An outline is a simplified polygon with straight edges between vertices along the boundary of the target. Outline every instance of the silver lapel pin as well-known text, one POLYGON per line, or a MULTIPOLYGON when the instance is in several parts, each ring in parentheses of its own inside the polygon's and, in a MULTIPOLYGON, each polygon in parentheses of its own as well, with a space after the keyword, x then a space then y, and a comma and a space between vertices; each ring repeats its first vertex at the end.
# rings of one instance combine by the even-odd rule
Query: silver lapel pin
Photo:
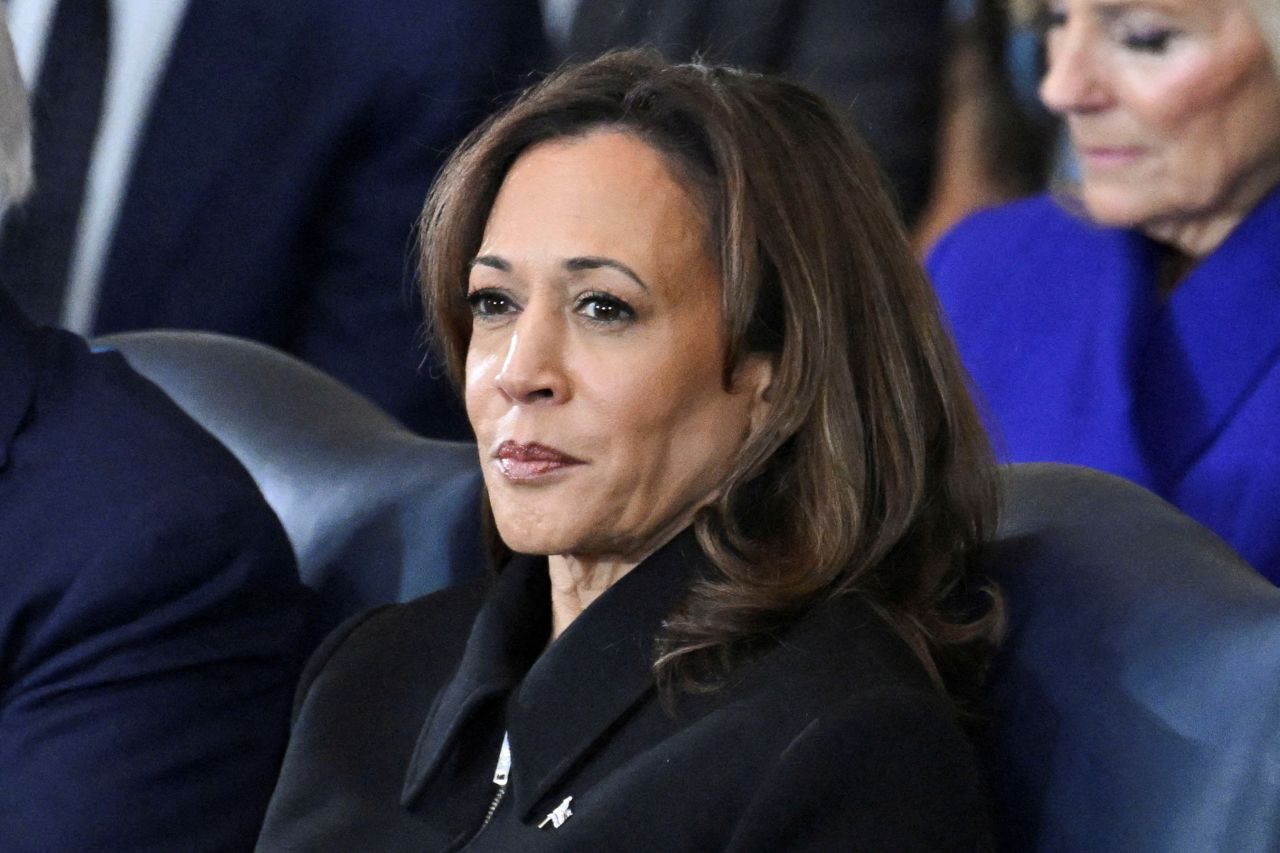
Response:
POLYGON ((538 826, 539 829, 545 828, 549 821, 554 829, 562 826, 568 818, 573 815, 570 805, 573 797, 569 796, 564 799, 538 826))

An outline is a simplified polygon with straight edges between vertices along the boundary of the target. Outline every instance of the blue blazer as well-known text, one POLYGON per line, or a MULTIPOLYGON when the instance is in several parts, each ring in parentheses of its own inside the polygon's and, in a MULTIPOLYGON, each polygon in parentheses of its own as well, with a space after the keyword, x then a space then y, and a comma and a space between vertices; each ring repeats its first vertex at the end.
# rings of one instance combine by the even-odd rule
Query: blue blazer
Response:
POLYGON ((0 851, 230 851, 250 848, 267 803, 286 741, 290 700, 299 663, 305 602, 284 532, 242 467, 156 388, 133 372, 117 354, 94 355, 70 333, 36 329, 0 294, 0 720, 0 851))
POLYGON ((1280 582, 1280 192, 1278 188, 1262 201, 1215 252, 1201 261, 1166 301, 1157 294, 1159 246, 1135 231, 1095 226, 1044 196, 977 214, 957 227, 931 254, 929 268, 963 356, 979 390, 1004 457, 1011 461, 1056 461, 1083 464, 1122 475, 1154 491, 1218 533, 1273 582, 1280 582))
POLYGON ((141 328, 174 327, 222 332, 261 341, 301 357, 350 385, 421 432, 443 437, 470 436, 460 408, 434 360, 425 365, 411 246, 415 222, 439 164, 465 132, 492 109, 495 97, 542 61, 541 25, 536 0, 483 4, 457 0, 219 0, 190 4, 152 104, 106 263, 94 335, 141 328))

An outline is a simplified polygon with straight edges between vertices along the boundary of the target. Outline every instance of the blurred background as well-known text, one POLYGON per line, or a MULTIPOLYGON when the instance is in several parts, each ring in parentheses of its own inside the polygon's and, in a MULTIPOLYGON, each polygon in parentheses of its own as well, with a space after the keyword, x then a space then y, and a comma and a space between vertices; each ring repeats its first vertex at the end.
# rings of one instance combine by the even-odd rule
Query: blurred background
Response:
POLYGON ((559 63, 622 46, 652 45, 676 61, 696 58, 787 75, 818 89, 847 113, 875 151, 920 252, 968 211, 1040 190, 1051 165, 1055 131, 1033 92, 1043 60, 1031 29, 1011 25, 1003 5, 993 0, 419 0, 9 0, 6 9, 25 82, 32 93, 36 159, 36 193, 6 219, 0 246, 0 280, 33 318, 91 336, 145 328, 193 328, 247 337, 297 355, 357 389, 423 435, 464 439, 469 433, 462 410, 424 336, 413 271, 414 223, 437 168, 457 141, 513 93, 559 63))

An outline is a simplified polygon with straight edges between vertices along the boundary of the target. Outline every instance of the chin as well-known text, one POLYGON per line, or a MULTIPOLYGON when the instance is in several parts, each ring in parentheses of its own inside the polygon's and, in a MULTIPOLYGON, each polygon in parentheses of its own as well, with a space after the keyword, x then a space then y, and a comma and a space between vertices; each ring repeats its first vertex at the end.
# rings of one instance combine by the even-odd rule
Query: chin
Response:
POLYGON ((501 511, 495 506, 493 514, 496 530, 505 545, 515 553, 533 555, 568 555, 606 557, 628 559, 636 550, 645 539, 621 534, 618 530, 610 528, 598 517, 589 518, 582 515, 580 505, 570 509, 569 517, 539 513, 535 511, 501 511))
POLYGON ((1081 201, 1090 219, 1100 225, 1108 227, 1127 228, 1141 227, 1153 218, 1154 214, 1149 205, 1143 203, 1124 193, 1111 190, 1091 191, 1086 187, 1081 195, 1081 201))
POLYGON ((504 544, 515 553, 535 555, 548 555, 572 552, 579 538, 569 527, 559 520, 537 512, 514 508, 493 506, 493 513, 496 529, 504 544))
POLYGON ((538 556, 549 556, 564 553, 566 549, 559 547, 555 539, 536 535, 532 536, 524 535, 520 532, 513 533, 505 530, 499 524, 498 529, 500 538, 507 548, 514 553, 538 556))

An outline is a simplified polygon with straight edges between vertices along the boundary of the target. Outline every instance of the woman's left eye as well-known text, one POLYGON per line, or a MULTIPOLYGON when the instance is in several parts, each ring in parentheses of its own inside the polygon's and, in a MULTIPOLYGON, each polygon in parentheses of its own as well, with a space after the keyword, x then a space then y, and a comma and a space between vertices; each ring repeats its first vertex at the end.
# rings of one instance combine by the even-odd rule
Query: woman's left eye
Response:
POLYGON ((589 293, 583 295, 579 298, 575 309, 578 313, 595 322, 605 324, 614 324, 628 321, 634 318, 635 312, 626 302, 610 295, 599 293, 589 293))
POLYGON ((1140 52, 1158 54, 1165 52, 1170 42, 1176 34, 1174 30, 1166 28, 1142 30, 1125 33, 1122 38, 1122 42, 1126 48, 1140 52))

